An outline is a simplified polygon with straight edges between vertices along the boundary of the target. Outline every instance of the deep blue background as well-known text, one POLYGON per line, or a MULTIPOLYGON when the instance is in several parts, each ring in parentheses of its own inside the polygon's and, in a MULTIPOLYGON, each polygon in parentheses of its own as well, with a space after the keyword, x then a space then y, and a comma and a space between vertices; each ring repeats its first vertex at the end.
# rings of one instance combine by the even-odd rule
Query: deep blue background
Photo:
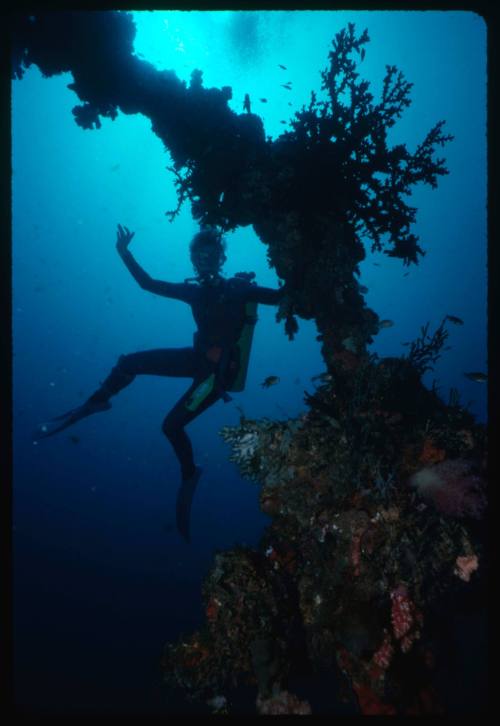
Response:
MULTIPOLYGON (((164 416, 187 387, 189 380, 140 377, 114 400, 112 411, 86 420, 61 435, 33 445, 31 436, 36 424, 81 403, 106 376, 120 354, 152 348, 190 345, 194 329, 189 306, 145 293, 133 280, 114 250, 117 222, 136 231, 131 250, 151 276, 176 281, 192 276, 187 246, 196 229, 187 205, 171 225, 164 214, 177 204, 168 154, 144 117, 119 115, 114 122, 104 119, 101 130, 84 131, 74 123, 71 110, 78 100, 67 87, 71 74, 45 79, 35 66, 12 85, 13 173, 14 494, 14 607, 17 702, 28 709, 172 710, 161 684, 160 659, 164 643, 198 627, 202 621, 201 584, 217 551, 239 542, 255 546, 268 519, 259 511, 257 486, 241 478, 217 430, 239 421, 238 403, 248 417, 293 417, 303 409, 303 390, 313 390, 310 378, 323 370, 314 322, 300 321, 300 332, 292 343, 275 322, 275 308, 260 306, 246 390, 227 405, 220 402, 188 428, 197 459, 204 469, 192 511, 193 544, 183 543, 173 527, 178 464, 160 429, 164 416), (281 383, 265 391, 259 383, 268 375, 279 375, 281 383)), ((463 318, 464 327, 449 325, 451 347, 425 381, 436 380, 446 398, 452 385, 481 421, 486 421, 486 387, 464 378, 464 371, 486 371, 486 29, 481 17, 465 12, 293 12, 280 13, 137 13, 136 51, 161 68, 171 68, 187 81, 193 68, 203 69, 205 86, 233 86, 232 108, 240 114, 245 93, 251 94, 252 111, 262 115, 267 134, 275 138, 287 127, 282 123, 318 90, 333 35, 352 21, 360 33, 367 26, 371 39, 360 70, 378 101, 386 64, 395 64, 413 84, 411 106, 391 132, 391 143, 405 142, 412 151, 439 119, 456 139, 439 151, 451 173, 439 181, 438 190, 417 187, 410 202, 419 209, 415 229, 427 254, 406 278, 402 262, 367 252, 360 282, 368 287, 367 304, 396 325, 379 333, 372 349, 385 356, 402 354, 401 342, 414 339, 428 320, 432 332, 447 313, 463 318), (292 93, 279 85, 291 80, 292 93)), ((276 273, 267 266, 265 250, 249 227, 228 235, 227 275, 254 269, 259 284, 277 287, 276 273)))

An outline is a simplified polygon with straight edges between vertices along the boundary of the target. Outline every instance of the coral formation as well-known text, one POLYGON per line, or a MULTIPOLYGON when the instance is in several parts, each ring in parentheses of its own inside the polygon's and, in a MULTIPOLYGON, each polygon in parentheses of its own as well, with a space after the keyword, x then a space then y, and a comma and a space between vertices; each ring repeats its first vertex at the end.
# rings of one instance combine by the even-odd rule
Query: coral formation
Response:
POLYGON ((479 566, 478 559, 476 555, 468 555, 470 556, 457 557, 456 562, 456 566, 454 570, 454 574, 458 575, 458 577, 466 582, 470 581, 471 574, 477 570, 479 566))
POLYGON ((447 459, 443 462, 440 457, 438 464, 418 470, 410 479, 409 484, 415 488, 420 496, 433 504, 437 510, 450 516, 459 517, 469 516, 478 519, 482 517, 486 505, 485 478, 475 473, 474 462, 464 459, 447 459))
MULTIPOLYGON (((465 409, 447 406, 434 390, 427 390, 421 382, 422 368, 405 358, 382 358, 372 355, 347 374, 338 368, 323 378, 315 393, 307 396, 308 410, 296 419, 280 421, 242 419, 239 426, 225 427, 220 431, 243 475, 259 484, 261 508, 273 518, 251 560, 261 577, 257 585, 247 566, 250 553, 235 552, 238 561, 223 590, 227 599, 230 581, 234 591, 224 606, 210 611, 209 627, 217 620, 217 640, 212 641, 214 653, 225 654, 224 673, 240 673, 240 680, 253 677, 262 703, 272 691, 284 692, 292 669, 338 668, 350 682, 357 706, 363 714, 438 714, 444 712, 438 689, 433 682, 433 666, 429 648, 439 649, 432 620, 453 594, 455 606, 460 600, 462 589, 481 579, 485 553, 479 532, 472 524, 485 516, 485 431, 465 409), (267 616, 241 611, 240 631, 234 630, 232 613, 256 592, 267 616), (258 441, 250 458, 243 444, 258 441), (259 642, 260 660, 251 656, 259 642), (458 442, 462 442, 461 456, 455 459, 458 442), (433 472, 430 484, 427 471, 433 472)), ((205 584, 207 598, 222 598, 212 575, 205 584)), ((443 335, 432 356, 439 353, 443 335)), ((182 652, 182 643, 171 654, 182 652)), ((223 677, 215 687, 223 688, 223 677)))

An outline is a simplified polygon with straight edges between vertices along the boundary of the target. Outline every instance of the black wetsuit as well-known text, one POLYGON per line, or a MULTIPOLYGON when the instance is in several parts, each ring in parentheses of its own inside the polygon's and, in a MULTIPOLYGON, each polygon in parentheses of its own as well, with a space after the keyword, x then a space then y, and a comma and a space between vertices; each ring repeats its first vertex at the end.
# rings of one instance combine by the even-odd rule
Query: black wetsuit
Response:
POLYGON ((245 303, 252 301, 265 304, 277 304, 285 292, 282 288, 277 290, 261 287, 240 278, 225 279, 219 276, 212 283, 172 283, 152 279, 140 266, 128 249, 119 253, 127 267, 142 288, 162 296, 183 301, 190 304, 198 330, 194 336, 193 347, 176 349, 168 348, 150 350, 120 356, 118 362, 100 388, 90 397, 91 401, 105 401, 125 387, 139 374, 193 378, 192 384, 164 419, 162 430, 170 441, 179 460, 183 479, 188 479, 194 472, 192 445, 183 428, 221 397, 237 376, 239 363, 236 344, 246 320, 245 303))

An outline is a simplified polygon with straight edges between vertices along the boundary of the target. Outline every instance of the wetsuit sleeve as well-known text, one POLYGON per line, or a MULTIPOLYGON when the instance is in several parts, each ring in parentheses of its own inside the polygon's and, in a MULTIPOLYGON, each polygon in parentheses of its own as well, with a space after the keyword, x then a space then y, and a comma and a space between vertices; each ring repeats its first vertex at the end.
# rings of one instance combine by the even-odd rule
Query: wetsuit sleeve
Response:
POLYGON ((279 303, 285 294, 285 288, 272 289, 255 285, 250 285, 247 291, 246 297, 247 301, 271 305, 279 303))
POLYGON ((194 288, 186 283, 172 283, 153 279, 137 262, 130 251, 127 249, 119 252, 122 259, 128 269, 134 278, 143 289, 162 296, 187 302, 191 302, 194 288))

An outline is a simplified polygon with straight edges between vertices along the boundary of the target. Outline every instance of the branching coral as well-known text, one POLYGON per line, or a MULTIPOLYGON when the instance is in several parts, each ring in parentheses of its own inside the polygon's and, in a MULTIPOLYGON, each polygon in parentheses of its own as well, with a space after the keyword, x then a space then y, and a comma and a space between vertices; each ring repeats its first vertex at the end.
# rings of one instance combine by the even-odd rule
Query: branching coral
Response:
POLYGON ((421 336, 411 343, 410 350, 407 359, 418 372, 421 375, 428 370, 430 370, 440 357, 442 348, 449 334, 445 327, 445 317, 432 336, 428 335, 429 322, 421 328, 421 336))

